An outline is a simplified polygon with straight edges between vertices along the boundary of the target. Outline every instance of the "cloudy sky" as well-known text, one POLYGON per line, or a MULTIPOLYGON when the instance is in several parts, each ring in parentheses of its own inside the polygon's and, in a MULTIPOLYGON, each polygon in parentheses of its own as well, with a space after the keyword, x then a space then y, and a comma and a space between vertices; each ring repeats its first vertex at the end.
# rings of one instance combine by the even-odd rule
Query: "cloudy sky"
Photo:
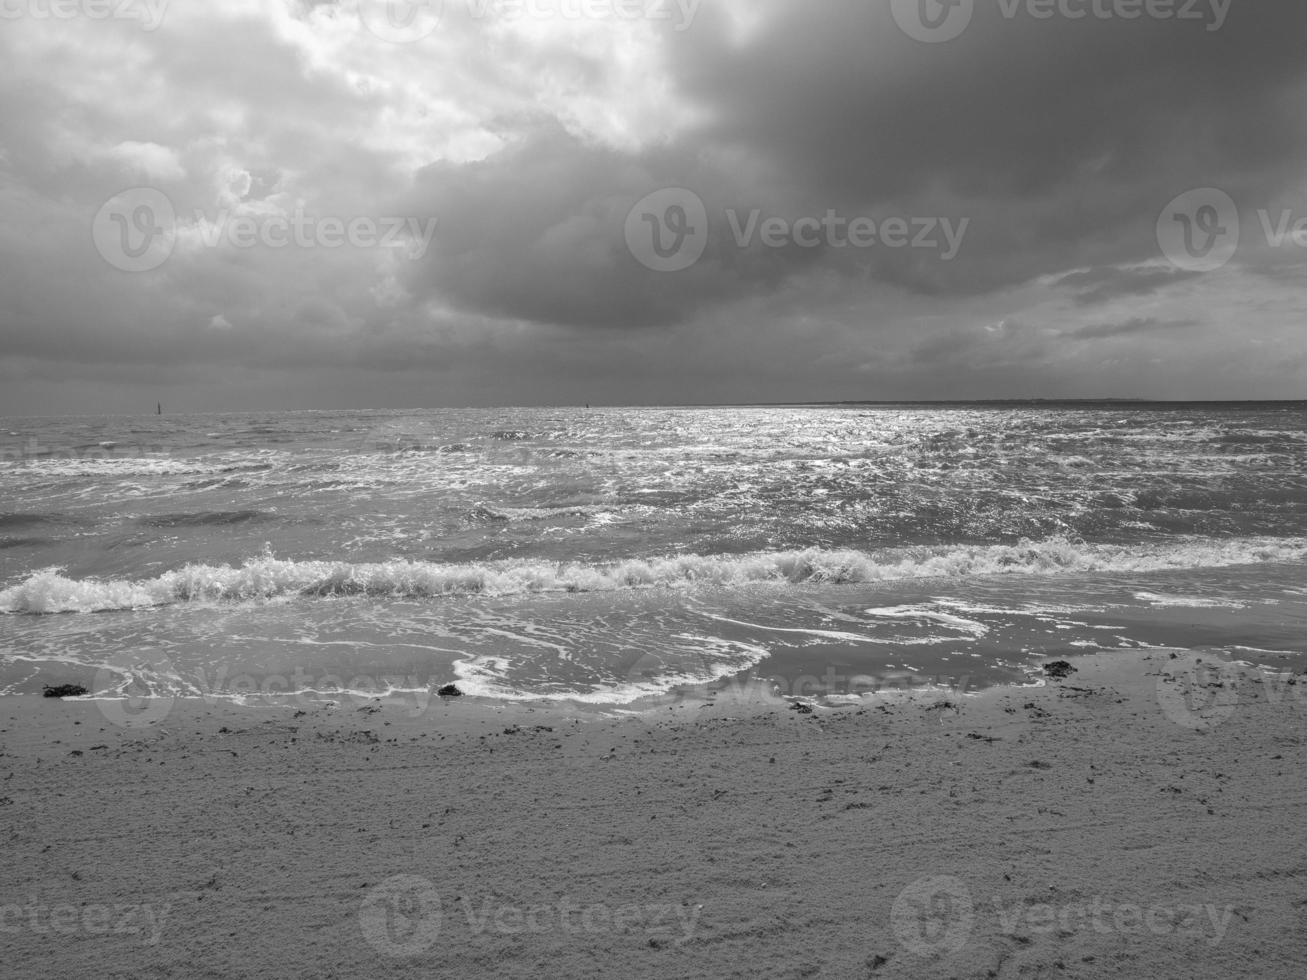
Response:
POLYGON ((0 0, 0 413, 21 414, 200 410, 1026 397, 1307 398, 1307 221, 1307 129, 1307 5, 1293 0, 432 0, 0 0))

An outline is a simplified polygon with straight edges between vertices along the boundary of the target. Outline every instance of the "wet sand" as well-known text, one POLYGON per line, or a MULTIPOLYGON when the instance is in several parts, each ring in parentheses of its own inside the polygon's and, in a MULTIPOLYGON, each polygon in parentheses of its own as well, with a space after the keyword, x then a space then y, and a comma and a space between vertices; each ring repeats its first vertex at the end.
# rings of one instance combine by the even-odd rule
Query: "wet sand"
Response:
POLYGON ((1307 959, 1307 850, 1304 846, 1307 680, 1234 667, 1209 674, 1187 654, 1132 650, 1077 659, 1078 672, 1037 689, 999 689, 966 698, 934 693, 801 713, 784 703, 679 702, 644 718, 602 719, 594 711, 509 708, 437 698, 421 713, 399 705, 297 709, 176 703, 151 724, 123 728, 103 703, 17 697, 0 700, 0 796, 6 875, 0 893, 0 957, 6 975, 77 977, 744 977, 1297 977, 1307 959))

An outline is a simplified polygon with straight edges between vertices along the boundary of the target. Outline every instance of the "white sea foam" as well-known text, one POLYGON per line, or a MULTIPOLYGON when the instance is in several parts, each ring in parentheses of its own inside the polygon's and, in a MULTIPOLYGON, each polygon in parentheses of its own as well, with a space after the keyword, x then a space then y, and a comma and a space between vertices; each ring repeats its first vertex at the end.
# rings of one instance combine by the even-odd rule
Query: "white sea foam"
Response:
POLYGON ((0 592, 0 613, 46 613, 146 608, 186 601, 238 601, 290 596, 432 597, 475 594, 504 595, 553 592, 598 592, 657 587, 829 584, 848 584, 928 578, 965 578, 996 575, 1143 572, 1300 561, 1307 558, 1307 539, 1246 538, 1225 540, 1189 539, 1146 545, 1095 545, 1057 539, 1006 546, 941 546, 889 549, 879 552, 808 550, 725 556, 683 555, 597 565, 527 561, 459 565, 396 560, 380 563, 282 560, 266 554, 237 567, 192 564, 151 579, 70 580, 57 568, 47 568, 0 592))
POLYGON ((482 504, 473 509, 472 514, 486 520, 510 522, 523 522, 574 517, 588 517, 605 514, 608 508, 596 505, 578 505, 554 507, 509 507, 505 506, 493 507, 487 504, 482 504))
POLYGON ((157 457, 120 457, 56 458, 43 460, 25 461, 21 464, 26 472, 33 476, 92 477, 157 476, 206 474, 221 472, 219 467, 161 456, 157 457))
POLYGON ((6 470, 30 477, 93 478, 216 475, 263 471, 274 466, 273 454, 265 452, 248 452, 220 457, 187 458, 158 454, 135 456, 122 455, 54 456, 43 459, 21 459, 5 463, 6 470))
MULTIPOLYGON (((692 642, 699 654, 694 665, 683 663, 655 677, 643 676, 637 668, 623 678, 612 679, 592 689, 554 689, 549 692, 548 699, 600 705, 627 705, 648 698, 664 695, 680 688, 713 684, 752 668, 765 660, 769 652, 761 646, 709 636, 680 637, 692 642)), ((514 687, 510 679, 514 661, 500 655, 461 658, 452 665, 460 687, 465 694, 497 700, 518 701, 537 701, 542 699, 542 694, 514 687)))
POLYGON ((887 618, 893 620, 925 620, 935 622, 952 629, 979 637, 988 634, 988 628, 980 623, 947 613, 941 612, 923 605, 906 605, 904 606, 872 608, 864 610, 864 614, 875 619, 887 618))
POLYGON ((1187 608, 1224 608, 1239 609, 1246 608, 1246 604, 1230 599, 1209 599, 1193 596, 1157 594, 1148 592, 1136 592, 1133 597, 1156 607, 1187 608))

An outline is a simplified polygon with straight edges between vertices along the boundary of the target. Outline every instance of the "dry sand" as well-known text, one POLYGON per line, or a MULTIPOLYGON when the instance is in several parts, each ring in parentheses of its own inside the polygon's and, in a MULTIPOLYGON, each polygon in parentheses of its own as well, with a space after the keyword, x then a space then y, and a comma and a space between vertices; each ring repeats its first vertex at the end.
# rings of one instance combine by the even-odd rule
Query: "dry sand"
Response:
POLYGON ((782 703, 759 710, 689 701, 657 711, 657 720, 601 720, 574 710, 497 709, 465 700, 438 701, 416 716, 401 705, 363 712, 350 705, 308 711, 180 703, 144 729, 113 726, 96 703, 15 697, 0 702, 0 806, 5 874, 0 892, 0 973, 8 977, 1221 977, 1307 976, 1307 862, 1303 732, 1307 687, 1249 670, 1206 679, 1166 652, 1129 651, 1078 660, 1079 673, 1039 689, 1006 689, 964 699, 936 695, 800 714, 782 703), (1212 701, 1199 713, 1183 695, 1195 677, 1225 686, 1200 687, 1212 701))

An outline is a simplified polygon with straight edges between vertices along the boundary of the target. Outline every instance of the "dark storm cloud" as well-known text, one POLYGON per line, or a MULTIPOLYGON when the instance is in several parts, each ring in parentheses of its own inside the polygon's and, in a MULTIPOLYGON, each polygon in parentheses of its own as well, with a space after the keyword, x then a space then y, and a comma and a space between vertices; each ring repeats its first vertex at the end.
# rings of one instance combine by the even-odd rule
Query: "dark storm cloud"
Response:
POLYGON ((788 6, 755 42, 737 50, 706 33, 696 33, 678 53, 685 86, 711 108, 711 139, 743 143, 785 172, 813 201, 865 209, 895 200, 922 213, 943 213, 971 203, 977 207, 968 249, 952 268, 936 268, 942 280, 962 290, 983 290, 1110 255, 1117 262, 1155 255, 1151 226, 1164 203, 1187 187, 1225 183, 1261 199, 1301 170, 1307 130, 1297 88, 1305 78, 1300 39, 1307 35, 1307 5, 1236 3, 1220 32, 1178 22, 1003 19, 998 2, 981 0, 971 29, 952 42, 934 45, 914 42, 897 29, 885 4, 847 4, 838 17, 816 17, 808 5, 788 6))
POLYGON ((1300 43, 1307 31, 1307 5, 1236 2, 1219 32, 1176 21, 1003 18, 998 0, 979 0, 970 30, 949 43, 933 45, 914 42, 897 29, 886 3, 841 4, 833 16, 818 16, 811 4, 773 4, 776 15, 752 43, 733 48, 724 23, 707 18, 674 49, 681 83, 711 112, 710 138, 739 142, 759 151, 816 194, 873 202, 921 194, 941 185, 964 195, 1019 200, 1064 189, 1070 180, 1094 179, 1128 185, 1214 175, 1213 170, 1286 168, 1290 157, 1303 149, 1302 111, 1291 90, 1305 75, 1300 43))
POLYGON ((436 216, 439 227, 426 261, 410 270, 406 282, 417 296, 442 295, 461 309, 527 321, 588 326, 642 326, 679 319, 705 301, 727 294, 706 266, 672 281, 645 276, 625 247, 622 231, 626 212, 646 191, 641 187, 684 178, 691 165, 684 161, 635 161, 611 149, 585 143, 546 120, 539 128, 485 161, 460 165, 435 163, 418 173, 412 194, 399 205, 404 212, 436 216))
MULTIPOLYGON (((708 306, 775 289, 788 277, 815 266, 822 258, 822 249, 766 248, 757 241, 740 248, 731 221, 745 227, 748 218, 729 203, 740 192, 726 172, 698 158, 689 143, 630 155, 588 143, 550 123, 546 123, 485 161, 466 165, 433 164, 418 174, 413 192, 397 205, 403 213, 437 217, 439 229, 425 261, 413 267, 404 281, 417 296, 441 295, 465 310, 527 321, 587 327, 644 327, 682 322, 708 306), (704 257, 693 267, 673 275, 651 273, 629 252, 624 233, 628 213, 641 198, 663 187, 687 187, 706 201, 712 233, 704 257)), ((762 201, 775 208, 777 199, 763 194, 762 201)))
POLYGON ((888 283, 925 296, 982 294, 1081 264, 1099 268, 1064 278, 1082 306, 1151 293, 1189 277, 1165 270, 1121 271, 1108 266, 1157 257, 1154 224, 1165 202, 1192 185, 1217 184, 1250 199, 1270 199, 1307 160, 1307 129, 1298 90, 1307 78, 1300 42, 1307 34, 1307 5, 1235 3, 1218 32, 1199 22, 1005 19, 997 0, 981 1, 969 31, 946 45, 920 44, 897 28, 886 4, 761 4, 759 33, 740 42, 724 6, 705 5, 691 31, 665 36, 667 54, 680 90, 706 120, 667 145, 632 153, 591 144, 547 122, 482 163, 431 165, 420 174, 406 208, 442 221, 437 244, 420 274, 408 280, 418 295, 440 293, 470 312, 582 327, 640 327, 683 322, 703 310, 820 270, 856 281, 888 283), (841 215, 969 221, 964 247, 948 262, 929 249, 740 248, 724 216, 757 210, 765 216, 841 215), (622 240, 623 220, 635 199, 665 185, 691 188, 705 200, 714 229, 708 251, 696 267, 673 277, 649 272, 630 259, 622 240))

